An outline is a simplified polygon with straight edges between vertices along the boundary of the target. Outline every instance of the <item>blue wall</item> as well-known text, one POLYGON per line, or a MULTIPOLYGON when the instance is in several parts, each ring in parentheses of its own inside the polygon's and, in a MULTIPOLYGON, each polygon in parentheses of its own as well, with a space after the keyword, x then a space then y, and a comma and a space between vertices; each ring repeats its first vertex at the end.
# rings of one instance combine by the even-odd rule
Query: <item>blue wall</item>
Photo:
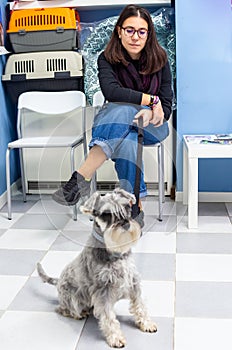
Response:
MULTIPOLYGON (((231 0, 175 0, 176 26, 176 33, 177 41, 176 45, 177 55, 177 173, 177 191, 182 191, 182 134, 207 133, 232 133, 232 21, 231 0)), ((232 160, 219 159, 215 160, 209 159, 205 160, 201 159, 199 167, 199 190, 209 192, 232 192, 232 160)))
MULTIPOLYGON (((15 107, 11 103, 6 94, 2 85, 2 83, 0 80, 0 175, 1 173, 0 180, 0 195, 6 191, 5 163, 5 154, 8 142, 16 138, 16 116, 15 107)), ((11 179, 13 183, 19 176, 18 158, 16 152, 12 152, 11 161, 12 159, 11 174, 12 176, 11 179)), ((5 7, 6 1, 2 0, 0 2, 3 24, 4 30, 6 25, 5 11, 5 7)), ((2 75, 5 66, 6 56, 0 56, 0 74, 2 75)))

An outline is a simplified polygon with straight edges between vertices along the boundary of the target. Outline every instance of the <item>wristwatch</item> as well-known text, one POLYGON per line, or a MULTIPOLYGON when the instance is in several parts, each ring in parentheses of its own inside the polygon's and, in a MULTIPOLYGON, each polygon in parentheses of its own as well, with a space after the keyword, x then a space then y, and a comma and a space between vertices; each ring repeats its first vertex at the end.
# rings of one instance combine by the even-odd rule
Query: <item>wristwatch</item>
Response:
POLYGON ((157 105, 159 101, 159 97, 156 95, 157 96, 151 95, 150 96, 150 101, 148 106, 152 109, 157 105))

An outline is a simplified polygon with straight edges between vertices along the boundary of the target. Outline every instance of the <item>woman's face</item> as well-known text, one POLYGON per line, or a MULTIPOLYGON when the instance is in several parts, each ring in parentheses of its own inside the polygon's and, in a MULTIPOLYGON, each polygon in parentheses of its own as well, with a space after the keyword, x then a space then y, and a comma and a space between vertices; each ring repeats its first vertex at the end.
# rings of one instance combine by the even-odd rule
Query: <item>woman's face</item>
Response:
POLYGON ((133 59, 139 59, 141 52, 145 45, 147 40, 148 32, 148 24, 143 18, 134 16, 128 18, 123 22, 122 27, 118 27, 118 34, 120 39, 123 46, 131 57, 133 59))

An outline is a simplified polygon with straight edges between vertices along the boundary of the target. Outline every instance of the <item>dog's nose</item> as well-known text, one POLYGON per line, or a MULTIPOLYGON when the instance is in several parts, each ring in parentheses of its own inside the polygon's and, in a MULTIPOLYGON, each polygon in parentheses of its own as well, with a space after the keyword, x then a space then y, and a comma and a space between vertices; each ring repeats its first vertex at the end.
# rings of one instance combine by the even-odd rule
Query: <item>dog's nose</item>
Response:
POLYGON ((125 222, 122 226, 124 230, 129 230, 130 227, 130 223, 129 222, 125 222))

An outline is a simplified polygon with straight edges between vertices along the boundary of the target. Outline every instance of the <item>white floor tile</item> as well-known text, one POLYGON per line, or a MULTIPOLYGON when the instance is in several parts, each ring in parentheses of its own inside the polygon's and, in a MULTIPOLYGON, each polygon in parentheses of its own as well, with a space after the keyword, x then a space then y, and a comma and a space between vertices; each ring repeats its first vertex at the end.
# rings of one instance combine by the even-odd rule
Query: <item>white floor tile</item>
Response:
POLYGON ((0 310, 4 310, 8 307, 24 284, 25 284, 28 277, 24 276, 6 276, 0 275, 0 310))
MULTIPOLYGON (((65 266, 78 256, 80 252, 72 251, 49 251, 44 257, 41 262, 42 265, 45 270, 46 273, 52 277, 59 277, 61 273, 65 266)), ((38 276, 37 271, 33 271, 35 272, 31 275, 34 276, 38 276)))
POLYGON ((65 318, 55 313, 41 312, 8 311, 0 318, 0 329, 1 349, 8 350, 16 349, 19 350, 74 350, 84 324, 84 321, 78 321, 71 319, 65 318))
POLYGON ((232 282, 232 256, 225 254, 222 255, 218 254, 176 254, 176 281, 207 281, 228 282, 232 282))
MULTIPOLYGON (((166 200, 163 204, 163 215, 169 215, 174 216, 181 215, 185 215, 187 210, 187 206, 184 206, 182 203, 178 202, 171 201, 166 199, 166 200)), ((142 207, 144 211, 145 215, 158 215, 159 211, 158 204, 158 197, 157 197, 153 199, 155 200, 146 200, 142 201, 142 207)))
POLYGON ((174 232, 166 233, 168 232, 146 232, 140 239, 133 248, 133 251, 137 253, 171 253, 171 254, 175 253, 176 249, 176 233, 174 232))
POLYGON ((70 219, 66 225, 65 224, 64 230, 77 230, 78 228, 79 232, 81 230, 87 231, 88 229, 90 233, 91 233, 93 225, 93 223, 94 222, 90 221, 90 216, 82 214, 77 214, 77 221, 70 219))
MULTIPOLYGON (((158 350, 232 350, 231 328, 232 330, 232 320, 227 301, 230 297, 232 281, 232 256, 229 251, 217 250, 219 241, 223 245, 230 243, 232 227, 229 217, 218 215, 205 211, 199 218, 199 228, 195 230, 188 230, 187 223, 186 206, 167 200, 164 205, 165 221, 156 225, 149 224, 150 214, 155 223, 158 212, 158 203, 156 199, 142 201, 149 228, 132 250, 142 271, 142 295, 151 317, 160 325, 164 320, 170 322, 171 337, 167 346, 163 346, 163 342, 167 337, 167 326, 159 328, 157 335, 163 339, 158 350), (184 236, 189 236, 184 247, 201 245, 203 232, 205 246, 210 245, 206 255, 204 250, 179 250, 180 254, 176 254, 176 232, 164 232, 162 228, 168 222, 176 229, 184 236), (173 332, 173 322, 175 315, 175 298, 177 298, 176 311, 180 317, 175 318, 175 326, 173 332), (213 245, 207 241, 207 234, 214 237, 213 245), (191 309, 189 312, 189 288, 191 288, 191 309), (199 300, 206 303, 201 306, 199 300), (215 286, 212 294, 211 285, 215 286), (210 300, 205 302, 208 295, 210 300), (161 273, 154 273, 155 269, 161 273), (219 301, 212 304, 212 300, 219 301), (175 292, 175 280, 177 288, 175 292)), ((78 213, 78 221, 71 220, 72 210, 54 203, 50 197, 43 198, 38 197, 39 201, 24 214, 20 213, 13 213, 13 220, 7 220, 7 213, 0 213, 0 251, 2 258, 0 264, 3 272, 0 276, 0 350, 70 350, 89 349, 89 332, 92 338, 93 328, 83 328, 85 321, 78 321, 60 316, 53 311, 57 303, 56 290, 51 285, 52 293, 47 285, 43 289, 37 278, 27 280, 36 265, 36 261, 40 260, 47 274, 53 277, 58 277, 65 266, 76 258, 80 252, 71 246, 62 251, 63 246, 57 242, 58 231, 48 228, 43 229, 42 214, 47 213, 49 218, 65 216, 66 220, 60 220, 65 237, 77 237, 70 234, 77 232, 81 240, 91 234, 93 223, 88 216, 78 213), (25 269, 29 263, 32 266, 26 277, 25 269), (54 250, 50 250, 54 242, 58 244, 54 250), (23 268, 17 268, 22 260, 23 268), (38 301, 40 297, 45 297, 45 301, 38 301), (21 226, 27 229, 14 229, 21 226), (78 343, 81 334, 82 340, 78 343)), ((145 347, 151 349, 155 346, 153 341, 142 342, 136 328, 136 335, 130 348, 137 349, 145 347)), ((129 302, 124 300, 116 304, 115 310, 118 315, 129 316, 129 302)), ((107 346, 98 329, 95 335, 102 349, 101 341, 107 346)), ((232 216, 232 203, 226 203, 229 216, 232 216)), ((125 326, 132 330, 134 326, 128 321, 125 326)), ((36 269, 31 276, 37 276, 36 269)))
POLYGON ((174 337, 175 341, 174 350, 216 350, 220 349, 227 350, 232 350, 232 336, 231 338, 232 320, 230 319, 212 319, 190 318, 176 318, 175 323, 175 333, 174 337))
POLYGON ((26 229, 8 229, 0 238, 0 249, 28 249, 43 250, 47 250, 51 246, 58 236, 59 232, 54 230, 48 230, 26 229))
POLYGON ((63 214, 65 213, 69 213, 72 215, 73 212, 72 207, 64 206, 58 204, 54 201, 51 199, 41 199, 41 200, 35 203, 27 212, 27 213, 34 214, 43 213, 41 214, 48 213, 52 213, 56 214, 59 213, 63 214))
MULTIPOLYGON (((174 300, 175 286, 174 282, 162 281, 163 282, 147 281, 143 280, 141 285, 142 289, 142 296, 146 306, 149 312, 149 315, 153 317, 174 317, 174 300)), ((116 304, 115 308, 117 315, 130 315, 129 308, 129 301, 125 300, 121 300, 116 304)))
POLYGON ((188 220, 188 216, 183 216, 180 221, 178 217, 177 232, 205 232, 228 233, 232 233, 232 225, 228 217, 220 216, 198 216, 198 229, 188 229, 187 224, 188 220))
POLYGON ((12 218, 10 221, 8 218, 8 214, 3 212, 1 212, 0 215, 0 225, 1 229, 8 229, 17 222, 18 219, 24 215, 23 213, 14 213, 12 214, 12 218))

